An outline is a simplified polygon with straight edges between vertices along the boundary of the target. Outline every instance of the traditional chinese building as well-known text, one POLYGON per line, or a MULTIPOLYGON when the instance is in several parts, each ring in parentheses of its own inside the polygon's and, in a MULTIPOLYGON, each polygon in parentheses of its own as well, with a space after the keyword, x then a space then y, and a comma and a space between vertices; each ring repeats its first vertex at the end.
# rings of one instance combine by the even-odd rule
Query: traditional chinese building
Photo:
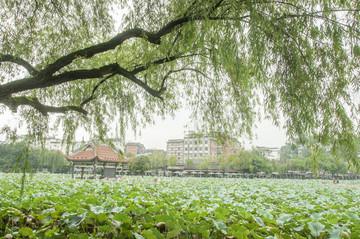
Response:
POLYGON ((116 174, 116 169, 120 163, 119 156, 110 146, 103 145, 99 145, 95 146, 90 144, 82 151, 74 154, 70 156, 63 155, 68 161, 72 162, 72 178, 74 178, 75 169, 80 169, 81 178, 83 178, 84 170, 87 169, 87 170, 91 169, 94 175, 94 178, 96 178, 96 170, 101 167, 102 171, 102 176, 105 177, 114 178, 116 174))

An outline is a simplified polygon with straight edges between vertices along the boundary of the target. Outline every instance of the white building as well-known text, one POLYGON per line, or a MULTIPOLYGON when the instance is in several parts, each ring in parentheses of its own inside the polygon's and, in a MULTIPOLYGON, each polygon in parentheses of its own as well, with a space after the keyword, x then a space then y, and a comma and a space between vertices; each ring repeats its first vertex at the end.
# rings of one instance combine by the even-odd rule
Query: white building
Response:
POLYGON ((169 156, 174 155, 177 157, 178 161, 178 165, 184 165, 184 139, 170 139, 172 140, 168 140, 167 143, 166 157, 169 158, 169 156))
POLYGON ((211 157, 216 158, 217 154, 217 142, 215 138, 211 136, 207 135, 187 134, 184 138, 184 158, 186 158, 193 159, 194 163, 194 164, 198 164, 197 160, 202 157, 206 155, 210 155, 211 157))
POLYGON ((275 147, 261 147, 259 146, 255 148, 260 151, 262 155, 270 160, 280 160, 280 149, 275 147))

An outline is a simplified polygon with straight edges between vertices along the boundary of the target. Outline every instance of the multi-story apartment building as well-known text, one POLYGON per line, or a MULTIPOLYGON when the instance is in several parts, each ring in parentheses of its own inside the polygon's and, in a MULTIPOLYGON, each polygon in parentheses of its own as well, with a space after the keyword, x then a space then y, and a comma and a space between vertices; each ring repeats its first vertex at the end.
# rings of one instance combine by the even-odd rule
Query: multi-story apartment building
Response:
POLYGON ((128 142, 126 145, 125 151, 126 153, 130 152, 134 154, 135 156, 139 154, 144 154, 146 150, 143 144, 136 142, 128 142))
POLYGON ((186 159, 188 158, 193 160, 194 164, 200 164, 199 159, 204 156, 207 155, 214 158, 217 156, 217 142, 215 138, 209 135, 208 135, 187 134, 184 138, 184 158, 186 159))
POLYGON ((174 155, 177 157, 179 166, 180 165, 184 165, 184 139, 171 139, 173 140, 168 140, 167 143, 166 157, 168 158, 169 156, 174 155))
POLYGON ((168 158, 171 155, 175 155, 178 159, 178 164, 184 166, 186 159, 191 159, 195 165, 201 164, 200 160, 203 156, 207 156, 214 159, 220 154, 224 153, 229 154, 237 154, 240 148, 240 143, 236 140, 228 140, 224 143, 218 142, 215 136, 204 134, 199 134, 189 133, 184 136, 184 139, 173 139, 167 141, 167 147, 166 154, 168 158))

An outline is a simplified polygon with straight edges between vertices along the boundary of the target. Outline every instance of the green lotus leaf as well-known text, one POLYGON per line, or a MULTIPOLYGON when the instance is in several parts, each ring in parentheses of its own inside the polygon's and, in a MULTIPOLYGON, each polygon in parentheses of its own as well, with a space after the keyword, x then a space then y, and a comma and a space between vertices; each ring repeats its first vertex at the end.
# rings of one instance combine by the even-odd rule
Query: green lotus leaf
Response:
POLYGON ((316 223, 310 222, 308 224, 309 230, 310 228, 311 234, 312 236, 316 237, 320 236, 322 232, 325 232, 324 227, 325 229, 325 225, 324 225, 319 222, 314 222, 316 223))

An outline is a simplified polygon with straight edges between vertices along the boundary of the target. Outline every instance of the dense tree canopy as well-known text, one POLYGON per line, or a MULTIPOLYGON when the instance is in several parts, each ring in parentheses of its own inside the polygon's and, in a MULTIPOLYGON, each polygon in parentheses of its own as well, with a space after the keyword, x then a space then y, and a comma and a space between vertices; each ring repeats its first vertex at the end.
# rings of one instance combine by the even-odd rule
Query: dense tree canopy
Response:
MULTIPOLYGON (((61 173, 66 172, 70 169, 65 165, 68 163, 63 156, 59 152, 52 150, 44 150, 40 148, 30 148, 28 156, 32 171, 37 172, 46 171, 54 173, 61 173)), ((15 144, 0 144, 0 172, 8 172, 12 171, 17 163, 17 160, 22 151, 26 148, 26 144, 22 143, 15 144)), ((19 164, 19 168, 23 167, 19 164)))
POLYGON ((234 136, 251 133, 251 129, 258 118, 258 112, 265 111, 264 116, 272 119, 276 125, 283 116, 289 138, 314 136, 313 145, 323 144, 330 145, 355 165, 357 161, 357 140, 359 121, 359 104, 358 100, 359 84, 360 33, 359 0, 329 1, 305 0, 301 1, 195 0, 168 1, 162 0, 113 0, 91 1, 28 0, 20 1, 5 0, 0 2, 0 101, 4 107, 18 113, 27 125, 31 134, 40 135, 50 129, 48 118, 49 113, 57 113, 57 124, 61 124, 65 132, 64 139, 71 140, 74 136, 75 129, 81 126, 95 133, 101 138, 106 138, 109 131, 109 122, 115 119, 119 126, 118 131, 123 135, 126 128, 130 126, 134 129, 152 121, 154 115, 170 115, 183 105, 192 110, 192 116, 201 131, 214 131, 234 136))
POLYGON ((174 155, 170 155, 167 160, 167 165, 171 167, 174 166, 176 166, 178 164, 178 160, 176 156, 174 155))
POLYGON ((345 174, 349 171, 352 171, 345 162, 345 159, 342 157, 335 158, 329 151, 327 148, 321 147, 318 148, 318 153, 316 162, 310 158, 313 156, 309 153, 310 149, 309 148, 294 144, 294 145, 287 144, 281 148, 281 157, 280 161, 273 164, 273 170, 280 173, 284 173, 288 171, 311 171, 317 168, 318 174, 326 173, 335 174, 345 174))
POLYGON ((146 156, 139 156, 141 157, 137 157, 131 160, 129 164, 129 169, 131 172, 135 172, 137 171, 141 174, 143 175, 146 170, 150 170, 151 168, 151 164, 149 158, 146 156))
POLYGON ((167 165, 167 163, 166 154, 160 151, 155 151, 150 154, 150 155, 146 156, 149 158, 151 166, 151 169, 156 169, 160 168, 165 169, 167 165))

